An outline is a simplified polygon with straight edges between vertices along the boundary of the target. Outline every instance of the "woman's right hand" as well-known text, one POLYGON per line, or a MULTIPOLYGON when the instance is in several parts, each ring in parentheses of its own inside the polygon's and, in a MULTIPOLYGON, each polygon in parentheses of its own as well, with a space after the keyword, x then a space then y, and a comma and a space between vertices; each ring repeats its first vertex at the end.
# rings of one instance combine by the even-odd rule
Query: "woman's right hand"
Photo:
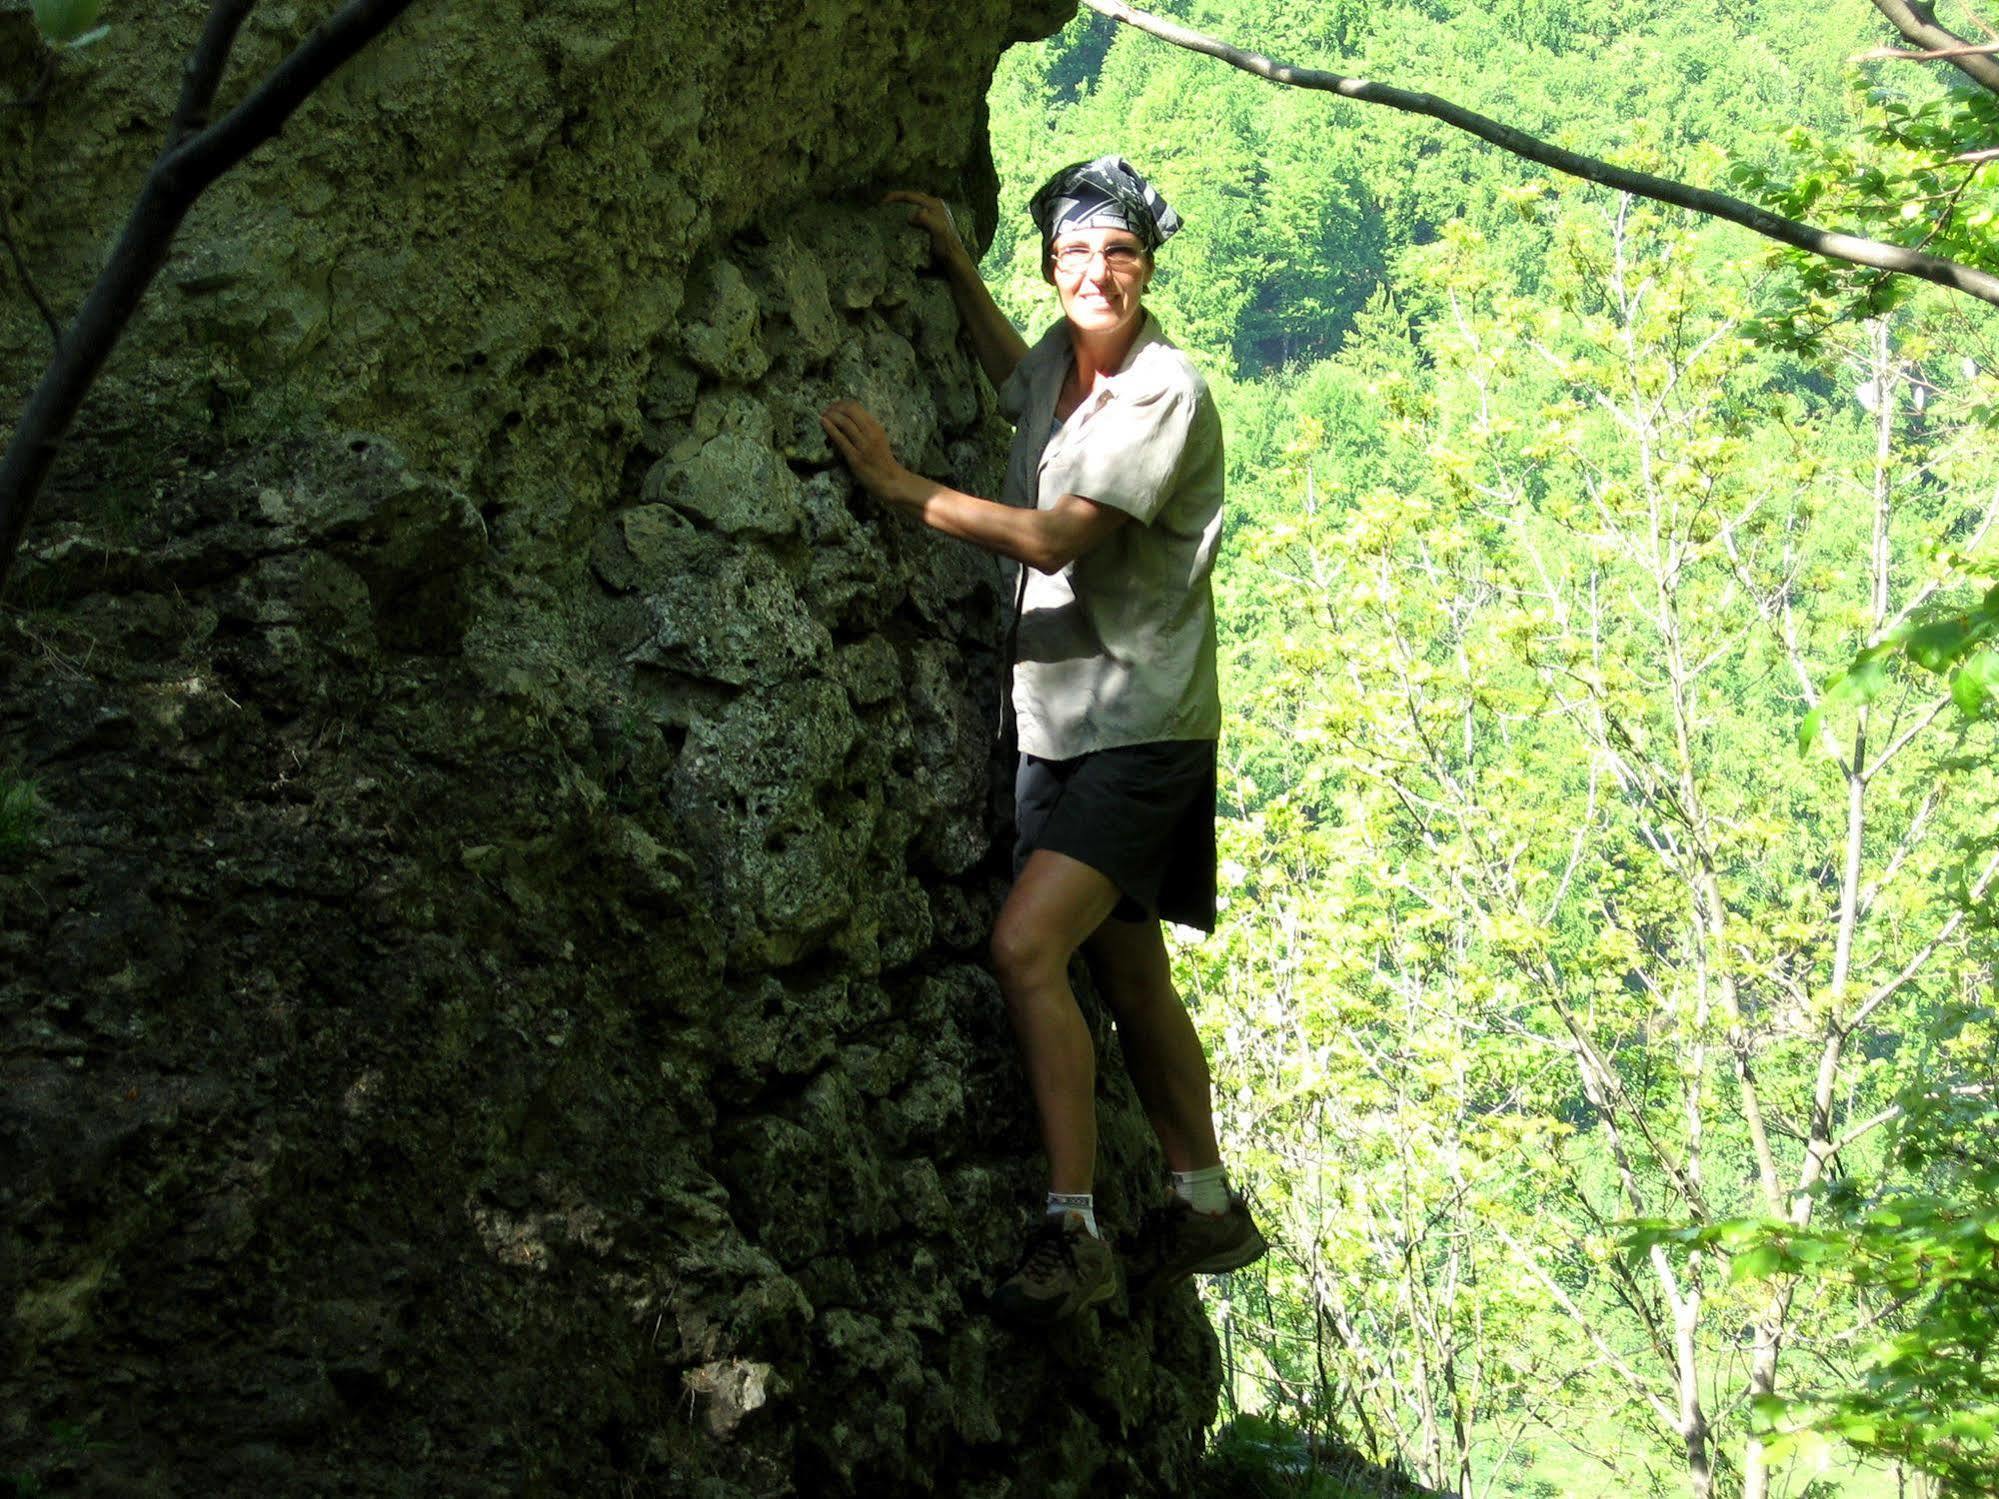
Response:
POLYGON ((970 253, 960 236, 950 210, 941 199, 927 194, 898 189, 885 194, 883 201, 887 203, 906 203, 913 206, 907 222, 912 226, 923 229, 929 234, 934 253, 940 262, 948 263, 957 260, 971 261, 970 253))
POLYGON ((936 268, 946 280, 984 372, 996 389, 1006 382, 1027 352, 1026 344, 997 305, 980 274, 978 263, 959 233, 948 206, 936 196, 901 189, 885 194, 883 202, 911 205, 907 223, 930 234, 936 268))

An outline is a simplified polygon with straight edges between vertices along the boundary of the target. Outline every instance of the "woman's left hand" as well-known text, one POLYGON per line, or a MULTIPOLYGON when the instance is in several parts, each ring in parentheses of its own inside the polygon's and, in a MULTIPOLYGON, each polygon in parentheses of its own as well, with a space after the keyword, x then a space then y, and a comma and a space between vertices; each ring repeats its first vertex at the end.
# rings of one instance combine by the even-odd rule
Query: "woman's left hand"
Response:
POLYGON ((842 399, 832 403, 820 413, 821 424, 837 452, 863 487, 880 499, 893 503, 909 503, 913 475, 896 460, 884 427, 857 401, 842 399))

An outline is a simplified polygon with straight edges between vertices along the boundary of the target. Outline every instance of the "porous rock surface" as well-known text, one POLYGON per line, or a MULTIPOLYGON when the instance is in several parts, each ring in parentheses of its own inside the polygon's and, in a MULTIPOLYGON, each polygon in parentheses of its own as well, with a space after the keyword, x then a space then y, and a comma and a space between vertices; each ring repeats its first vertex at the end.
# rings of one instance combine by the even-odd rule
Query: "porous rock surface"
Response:
MULTIPOLYGON (((1042 6, 496 4, 422 7, 203 209, 77 430, 0 615, 0 963, 0 1475, 33 1492, 136 1495, 1135 1495, 1184 1493, 1215 1392, 1214 1342, 1190 1294, 1110 1307, 1050 1336, 1011 1331, 983 1310, 1039 1182, 1024 1088, 983 948, 1005 869, 1006 780, 992 741, 1002 580, 988 561, 872 506, 831 459, 813 415, 835 393, 866 400, 917 468, 992 493, 1003 435, 924 244, 875 194, 910 181, 989 213, 978 99, 1001 46, 1061 19, 1042 6)), ((129 191, 200 6, 115 19, 101 50, 64 63, 46 107, 0 124, 17 147, 0 171, 17 237, 55 303, 72 304, 129 191)), ((1160 1164, 1095 1008, 1104 1058, 1102 1215, 1130 1226, 1160 1164)), ((13 281, 0 299, 0 394, 12 411, 40 366, 39 321, 13 281)), ((259 6, 245 65, 267 60, 318 8, 259 6)), ((0 89, 33 83, 22 14, 0 9, 0 89)))

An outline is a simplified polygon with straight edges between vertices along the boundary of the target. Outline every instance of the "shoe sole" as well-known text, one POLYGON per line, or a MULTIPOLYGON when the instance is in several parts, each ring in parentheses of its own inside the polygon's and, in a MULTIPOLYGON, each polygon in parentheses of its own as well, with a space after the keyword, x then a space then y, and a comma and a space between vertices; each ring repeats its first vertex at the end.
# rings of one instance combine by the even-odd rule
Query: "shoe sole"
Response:
POLYGON ((1053 1326, 1069 1320, 1090 1308, 1111 1300, 1117 1293, 1119 1278, 1114 1267, 1104 1280, 1086 1296, 1065 1310, 1044 1312, 1034 1303, 1023 1303, 1009 1307, 995 1296, 989 1303, 994 1313, 1005 1321, 1023 1326, 1053 1326))
POLYGON ((1197 1274, 1218 1274, 1240 1269, 1254 1263, 1268 1253, 1268 1243, 1259 1232, 1254 1238, 1224 1251, 1219 1251, 1198 1262, 1167 1274, 1159 1274, 1133 1289, 1133 1295, 1149 1296, 1170 1288, 1197 1274))
POLYGON ((1258 1233, 1255 1238, 1231 1249, 1214 1254, 1190 1267, 1186 1274, 1199 1274, 1220 1273, 1242 1268, 1259 1260, 1268 1252, 1268 1242, 1258 1233))

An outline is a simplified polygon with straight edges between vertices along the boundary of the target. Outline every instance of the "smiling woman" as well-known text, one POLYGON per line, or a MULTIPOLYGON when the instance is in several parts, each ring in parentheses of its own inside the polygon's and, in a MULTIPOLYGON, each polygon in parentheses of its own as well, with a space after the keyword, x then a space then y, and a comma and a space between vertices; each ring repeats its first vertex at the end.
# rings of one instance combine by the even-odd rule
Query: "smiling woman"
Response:
POLYGON ((1031 350, 997 309, 942 203, 916 193, 890 195, 913 206, 910 222, 928 232, 1003 412, 1017 428, 999 501, 957 492, 902 467, 878 421, 855 401, 834 402, 821 417, 832 444, 866 490, 934 528, 1022 564, 1010 681, 1018 731, 1015 882, 994 927, 992 955, 1033 1091, 1050 1174, 1045 1216, 994 1298, 998 1310, 1029 1322, 1056 1322, 1116 1294, 1116 1266, 1094 1215, 1095 1128, 1093 1043, 1067 979, 1068 960, 1080 947, 1115 1018, 1130 1071, 1174 1178, 1171 1198, 1148 1214, 1130 1246, 1134 1293, 1253 1262, 1267 1246, 1219 1163, 1205 1055, 1171 981, 1160 919, 1211 930, 1215 913, 1215 746, 1220 724, 1210 572, 1222 522, 1221 426, 1203 380, 1143 306, 1156 249, 1180 227, 1179 217, 1123 158, 1107 156, 1058 171, 1029 204, 1042 238, 1042 275, 1055 289, 1063 316, 1031 350))

